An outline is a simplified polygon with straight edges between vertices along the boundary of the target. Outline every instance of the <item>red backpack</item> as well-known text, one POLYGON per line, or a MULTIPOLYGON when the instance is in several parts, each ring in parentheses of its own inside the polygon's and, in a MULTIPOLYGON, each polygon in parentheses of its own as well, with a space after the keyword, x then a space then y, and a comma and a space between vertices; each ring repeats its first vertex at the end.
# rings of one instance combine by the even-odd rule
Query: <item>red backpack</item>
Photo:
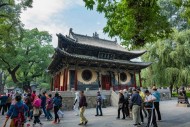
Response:
POLYGON ((15 127, 23 127, 23 126, 25 122, 24 110, 24 106, 22 103, 22 107, 19 108, 16 104, 15 107, 18 112, 18 116, 15 118, 14 119, 14 123, 15 127))

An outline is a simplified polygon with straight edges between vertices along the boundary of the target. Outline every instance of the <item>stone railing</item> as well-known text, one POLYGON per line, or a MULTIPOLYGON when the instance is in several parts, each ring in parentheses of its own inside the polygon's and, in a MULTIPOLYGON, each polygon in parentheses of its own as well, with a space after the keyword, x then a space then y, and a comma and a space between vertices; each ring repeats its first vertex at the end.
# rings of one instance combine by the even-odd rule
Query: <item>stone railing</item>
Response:
POLYGON ((115 107, 119 106, 118 105, 119 98, 118 94, 114 91, 112 89, 111 94, 111 105, 115 107))
MULTIPOLYGON (((73 91, 58 91, 58 93, 60 93, 63 98, 63 102, 62 100, 64 110, 71 110, 73 109, 73 105, 75 97, 75 92, 73 91)), ((84 93, 86 97, 88 105, 87 109, 88 108, 92 108, 96 107, 96 100, 97 94, 97 90, 86 90, 84 93)), ((111 97, 111 91, 106 91, 102 90, 101 93, 102 97, 104 102, 103 102, 105 106, 111 106, 111 101, 110 103, 111 97)), ((54 97, 54 94, 57 92, 53 91, 51 92, 50 92, 54 97)))

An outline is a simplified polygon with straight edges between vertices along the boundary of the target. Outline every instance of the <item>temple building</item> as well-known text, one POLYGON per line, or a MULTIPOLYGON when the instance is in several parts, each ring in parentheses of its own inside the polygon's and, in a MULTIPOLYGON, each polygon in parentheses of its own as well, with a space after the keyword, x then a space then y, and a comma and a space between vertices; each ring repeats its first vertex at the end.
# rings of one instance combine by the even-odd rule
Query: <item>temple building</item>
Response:
POLYGON ((137 87, 136 77, 140 78, 138 85, 142 87, 141 76, 140 74, 141 70, 149 66, 152 63, 140 62, 132 62, 131 60, 135 58, 139 57, 147 51, 129 51, 117 43, 117 40, 113 41, 103 39, 99 38, 98 34, 96 32, 91 36, 83 35, 74 33, 71 27, 68 37, 61 34, 57 34, 58 38, 58 45, 53 56, 53 60, 49 66, 48 69, 52 76, 51 90, 65 91, 70 90, 73 88, 76 90, 85 90, 87 87, 91 90, 97 90, 101 88, 103 90, 110 90, 110 88, 115 89, 113 90, 118 90, 130 87, 137 87))

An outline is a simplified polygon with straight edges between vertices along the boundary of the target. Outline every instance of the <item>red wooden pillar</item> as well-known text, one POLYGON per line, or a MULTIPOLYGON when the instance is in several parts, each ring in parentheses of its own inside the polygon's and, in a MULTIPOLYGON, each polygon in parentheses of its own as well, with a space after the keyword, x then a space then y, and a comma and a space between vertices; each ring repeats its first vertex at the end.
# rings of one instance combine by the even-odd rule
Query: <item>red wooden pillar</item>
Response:
POLYGON ((134 83, 135 81, 134 87, 137 88, 136 81, 136 72, 134 70, 134 83))
POLYGON ((77 70, 75 68, 75 80, 74 84, 75 90, 76 92, 78 88, 77 87, 78 80, 77 75, 77 70))
POLYGON ((142 87, 142 81, 141 76, 141 72, 139 70, 139 77, 140 87, 142 87))
POLYGON ((54 76, 54 92, 56 87, 57 89, 57 76, 58 75, 54 76))
POLYGON ((61 76, 60 72, 57 76, 58 76, 58 91, 60 91, 60 74, 61 76))
POLYGON ((64 69, 63 79, 64 77, 63 82, 63 91, 65 91, 65 86, 66 74, 66 69, 64 69))
POLYGON ((69 69, 67 69, 66 74, 66 90, 67 92, 67 88, 68 76, 69 69))
POLYGON ((64 82, 65 80, 64 85, 64 90, 67 91, 67 86, 68 74, 68 69, 66 67, 65 71, 65 75, 64 82))
POLYGON ((51 81, 51 91, 53 91, 54 79, 52 76, 51 81))

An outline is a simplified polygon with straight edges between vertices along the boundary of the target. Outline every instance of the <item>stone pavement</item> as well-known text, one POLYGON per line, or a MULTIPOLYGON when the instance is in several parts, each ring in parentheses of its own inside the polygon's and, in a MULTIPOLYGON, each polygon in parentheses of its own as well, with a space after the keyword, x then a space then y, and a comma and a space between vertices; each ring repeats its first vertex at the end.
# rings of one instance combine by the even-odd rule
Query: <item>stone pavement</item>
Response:
MULTIPOLYGON (((162 119, 164 119, 160 122, 158 122, 158 127, 190 127, 190 108, 178 107, 176 107, 177 100, 175 99, 176 100, 162 101, 161 104, 161 109, 162 119)), ((133 127, 133 121, 129 118, 128 118, 125 120, 116 120, 117 112, 117 108, 115 107, 110 107, 106 108, 103 108, 103 114, 104 116, 95 117, 95 109, 87 109, 85 114, 87 119, 89 120, 89 123, 85 126, 90 127, 133 127)), ((52 125, 50 121, 46 121, 43 115, 41 118, 42 122, 44 123, 43 127, 79 127, 78 125, 79 121, 79 117, 74 115, 74 112, 70 111, 66 111, 65 114, 64 118, 61 118, 61 122, 60 124, 52 125)), ((4 121, 4 117, 0 116, 0 125, 1 127, 4 121)), ((30 122, 30 123, 32 127, 32 122, 30 122)), ((35 127, 41 127, 39 126, 35 125, 37 126, 35 127)), ((7 126, 8 127, 9 123, 7 126)), ((142 126, 143 127, 146 125, 142 126)))

